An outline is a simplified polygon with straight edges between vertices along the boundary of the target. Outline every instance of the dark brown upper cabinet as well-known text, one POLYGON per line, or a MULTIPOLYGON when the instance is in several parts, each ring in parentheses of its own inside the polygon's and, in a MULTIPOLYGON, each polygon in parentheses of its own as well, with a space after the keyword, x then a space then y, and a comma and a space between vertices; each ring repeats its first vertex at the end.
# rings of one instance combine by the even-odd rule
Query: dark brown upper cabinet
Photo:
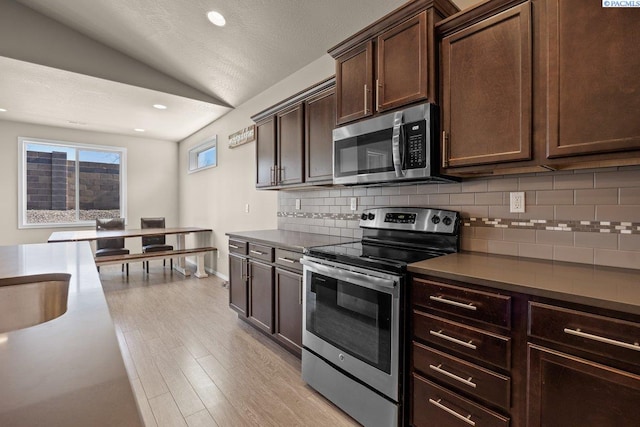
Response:
POLYGON ((434 63, 429 70, 427 56, 430 51, 427 44, 427 12, 423 11, 416 16, 394 27, 377 37, 377 48, 378 52, 376 90, 376 111, 383 111, 428 98, 428 81, 434 71, 434 63))
POLYGON ((336 106, 337 124, 343 124, 420 101, 436 102, 437 97, 436 82, 436 67, 434 24, 457 11, 457 7, 447 0, 417 0, 400 7, 328 51, 336 59, 336 106))
POLYGON ((547 76, 548 86, 546 92, 548 157, 552 158, 640 149, 640 79, 638 75, 640 66, 640 9, 616 8, 603 8, 601 1, 567 0, 547 0, 538 2, 545 12, 541 20, 541 36, 549 63, 539 71, 548 70, 547 76))
POLYGON ((441 109, 443 129, 442 137, 443 159, 442 167, 447 168, 532 159, 532 73, 530 13, 531 4, 523 3, 476 23, 441 39, 442 85, 441 109))
POLYGON ((277 181, 280 185, 297 184, 302 183, 304 178, 303 170, 304 150, 304 103, 299 103, 276 114, 277 122, 276 126, 278 159, 276 169, 277 181))
POLYGON ((640 8, 606 8, 596 0, 493 0, 482 3, 438 23, 436 29, 441 61, 440 65, 443 172, 455 176, 474 176, 640 164, 640 121, 635 117, 640 109, 640 82, 636 72, 640 67, 640 44, 628 42, 640 37, 640 8))
POLYGON ((257 131, 256 144, 256 188, 273 189, 296 187, 308 185, 330 184, 332 180, 332 132, 335 126, 335 81, 333 77, 309 88, 253 116, 257 131))
POLYGON ((333 177, 332 150, 332 132, 335 127, 336 115, 336 103, 335 88, 331 87, 311 97, 305 101, 305 169, 306 173, 305 182, 309 183, 324 182, 331 182, 333 177))
POLYGON ((275 178, 276 152, 276 121, 274 116, 269 116, 257 122, 256 123, 256 188, 272 186, 276 184, 275 178))
POLYGON ((373 84, 373 44, 370 40, 365 43, 336 58, 336 81, 340 82, 337 86, 337 123, 340 124, 372 115, 373 109, 373 105, 372 94, 374 89, 373 84))

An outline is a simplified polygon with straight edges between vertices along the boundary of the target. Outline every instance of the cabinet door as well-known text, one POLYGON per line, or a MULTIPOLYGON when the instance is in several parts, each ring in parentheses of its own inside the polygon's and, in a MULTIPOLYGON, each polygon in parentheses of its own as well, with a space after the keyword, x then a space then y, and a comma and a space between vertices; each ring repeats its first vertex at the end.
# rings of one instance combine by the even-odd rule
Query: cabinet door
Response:
POLYGON ((427 44, 427 12, 425 11, 418 15, 391 29, 377 37, 377 74, 375 98, 377 111, 382 111, 404 105, 419 100, 427 98, 428 76, 429 71, 427 57, 428 53, 427 44))
POLYGON ((232 254, 229 254, 229 304, 232 309, 245 316, 247 315, 247 289, 246 258, 232 254))
POLYGON ((249 299, 248 316, 250 321, 259 328, 269 333, 273 333, 273 311, 274 281, 273 277, 274 267, 253 260, 249 260, 249 299))
POLYGON ((275 180, 274 167, 276 163, 276 127, 274 118, 271 117, 256 124, 256 187, 266 187, 275 185, 275 180))
POLYGON ((532 159, 531 120, 532 98, 530 4, 524 3, 453 34, 441 40, 442 60, 442 80, 443 90, 442 109, 444 134, 442 143, 443 167, 465 166, 532 159))
POLYGON ((548 158, 585 154, 602 153, 635 149, 640 149, 640 121, 637 116, 640 109, 640 79, 638 75, 640 62, 640 8, 603 8, 601 1, 569 0, 546 0, 546 23, 542 30, 549 38, 541 44, 548 47, 548 97, 547 104, 548 158))
POLYGON ((277 143, 278 151, 277 174, 277 181, 279 185, 296 184, 303 182, 304 144, 304 128, 303 103, 296 105, 281 112, 277 113, 277 143))
POLYGON ((340 56, 336 58, 336 85, 337 123, 340 124, 368 116, 372 115, 373 71, 373 43, 369 41, 362 45, 354 48, 340 56))
POLYGON ((284 270, 276 267, 275 277, 276 277, 275 283, 276 287, 275 294, 275 311, 276 315, 275 326, 275 332, 279 340, 286 346, 300 355, 302 344, 302 275, 284 270))
POLYGON ((333 159, 332 152, 333 148, 332 139, 332 134, 336 122, 335 89, 333 88, 317 95, 307 100, 305 107, 305 160, 306 182, 331 181, 333 170, 333 159))
POLYGON ((562 353, 529 344, 529 395, 527 413, 528 427, 551 426, 575 427, 594 426, 636 427, 640 418, 640 376, 608 367, 562 353))

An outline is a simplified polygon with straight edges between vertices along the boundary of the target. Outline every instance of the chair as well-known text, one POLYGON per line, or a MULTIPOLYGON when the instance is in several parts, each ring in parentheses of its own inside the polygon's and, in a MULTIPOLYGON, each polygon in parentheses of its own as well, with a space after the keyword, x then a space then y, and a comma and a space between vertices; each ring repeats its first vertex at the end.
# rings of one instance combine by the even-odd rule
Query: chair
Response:
MULTIPOLYGON (((117 255, 125 255, 131 252, 123 247, 125 247, 124 238, 112 238, 108 239, 96 239, 96 250, 95 257, 117 255)), ((96 219, 96 231, 115 230, 125 230, 125 223, 124 218, 113 218, 111 219, 96 219)), ((129 266, 126 262, 126 274, 129 275, 129 266)), ((122 271, 124 271, 125 264, 122 264, 122 271)))
MULTIPOLYGON (((143 253, 149 252, 168 251, 173 250, 173 246, 166 244, 166 239, 165 235, 158 235, 154 236, 148 236, 142 237, 142 249, 143 253)), ((157 218, 141 218, 141 229, 156 228, 165 228, 165 217, 159 217, 157 218)), ((146 265, 146 272, 149 273, 149 260, 143 262, 143 265, 146 265)), ((170 263, 171 271, 173 268, 173 260, 170 258, 170 263)), ((163 260, 163 266, 166 266, 166 260, 163 260)))

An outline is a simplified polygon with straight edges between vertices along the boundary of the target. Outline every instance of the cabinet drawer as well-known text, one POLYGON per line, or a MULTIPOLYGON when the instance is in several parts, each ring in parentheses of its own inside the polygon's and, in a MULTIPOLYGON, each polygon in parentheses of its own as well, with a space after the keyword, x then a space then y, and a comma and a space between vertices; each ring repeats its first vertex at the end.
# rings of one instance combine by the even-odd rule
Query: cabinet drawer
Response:
POLYGON ((414 310, 413 314, 414 322, 414 336, 440 347, 446 348, 504 369, 510 369, 511 361, 510 347, 512 339, 495 334, 414 310))
POLYGON ((502 408, 508 410, 510 406, 510 390, 511 382, 510 378, 493 372, 486 369, 425 346, 419 343, 413 342, 413 369, 420 371, 428 377, 433 378, 445 383, 458 391, 472 395, 488 403, 497 405, 502 408))
POLYGON ((603 316, 530 301, 529 306, 530 321, 528 335, 534 337, 561 344, 617 360, 638 365, 640 361, 640 324, 603 316))
POLYGON ((275 251, 275 261, 277 265, 300 272, 302 272, 303 268, 300 259, 302 258, 302 254, 298 252, 280 249, 278 247, 275 251))
POLYGON ((414 279, 412 303, 433 310, 451 314, 510 329, 511 325, 511 297, 487 292, 472 290, 456 286, 419 279, 414 279))
POLYGON ((269 263, 273 262, 273 256, 274 250, 271 246, 262 245, 254 243, 249 243, 249 256, 253 258, 262 260, 269 263))
POLYGON ((247 255, 248 251, 248 243, 245 241, 230 238, 229 241, 228 247, 229 249, 229 253, 234 253, 243 255, 247 255))
POLYGON ((433 426, 444 427, 509 427, 509 419, 497 413, 457 395, 413 373, 412 414, 412 424, 417 427, 429 427, 433 426))

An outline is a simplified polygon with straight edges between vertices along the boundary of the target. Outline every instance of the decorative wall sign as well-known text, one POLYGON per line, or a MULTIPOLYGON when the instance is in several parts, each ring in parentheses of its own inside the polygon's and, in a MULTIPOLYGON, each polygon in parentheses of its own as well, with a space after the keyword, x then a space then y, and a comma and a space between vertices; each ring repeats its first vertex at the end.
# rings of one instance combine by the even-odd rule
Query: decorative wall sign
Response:
POLYGON ((229 148, 234 148, 238 146, 255 140, 255 124, 245 128, 239 131, 229 135, 229 148))

